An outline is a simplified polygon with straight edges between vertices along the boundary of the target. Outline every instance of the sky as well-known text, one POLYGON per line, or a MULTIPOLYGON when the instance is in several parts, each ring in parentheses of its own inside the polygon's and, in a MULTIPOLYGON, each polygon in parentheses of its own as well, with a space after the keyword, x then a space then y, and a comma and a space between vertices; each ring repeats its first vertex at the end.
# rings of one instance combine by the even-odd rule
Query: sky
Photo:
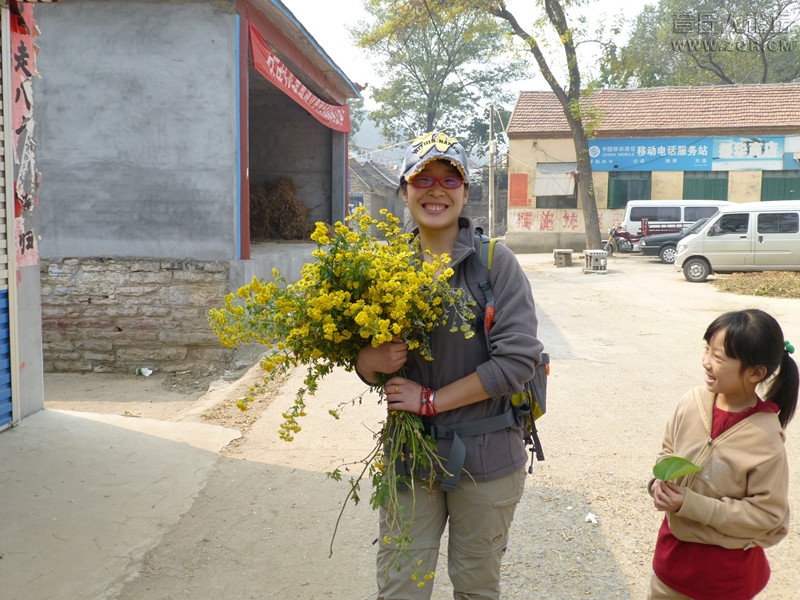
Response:
MULTIPOLYGON (((346 28, 367 17, 363 7, 363 0, 281 0, 316 40, 330 57, 353 82, 361 84, 372 84, 376 82, 375 68, 363 51, 353 45, 346 28)), ((631 0, 597 0, 585 9, 588 20, 609 23, 615 16, 624 13, 627 18, 635 18, 636 10, 631 11, 631 0)), ((531 23, 536 16, 533 0, 506 0, 507 7, 526 30, 532 31, 531 23)), ((517 91, 526 90, 550 90, 541 75, 537 74, 534 78, 515 83, 513 88, 517 91)), ((651 2, 639 2, 638 9, 651 2)))
MULTIPOLYGON (((280 0, 294 15, 349 79, 355 83, 370 86, 362 94, 368 111, 376 107, 369 94, 369 88, 380 84, 375 67, 366 53, 352 44, 347 27, 357 24, 359 20, 366 20, 368 15, 363 8, 364 0, 280 0)), ((626 18, 633 19, 641 8, 656 1, 652 0, 637 3, 638 9, 631 10, 631 0, 593 0, 584 10, 590 23, 587 30, 595 31, 595 23, 608 24, 624 12, 626 18)), ((515 16, 522 27, 531 33, 534 29, 532 23, 538 16, 534 0, 506 0, 506 6, 515 16)), ((384 147, 385 143, 377 126, 366 120, 353 139, 366 151, 365 156, 372 156, 375 148, 384 147)), ((515 94, 521 91, 551 90, 537 69, 534 78, 513 82, 508 86, 515 94)), ((583 54, 578 56, 582 65, 595 64, 594 57, 583 54)), ((390 150, 380 150, 382 158, 391 161, 397 158, 390 150)), ((528 54, 533 69, 535 62, 532 55, 528 54)), ((587 73, 582 68, 582 76, 585 83, 587 73)), ((568 12, 567 17, 570 23, 573 13, 568 12)), ((619 46, 625 39, 621 38, 616 41, 619 46)), ((564 82, 566 78, 560 77, 559 81, 564 82)), ((554 62, 550 68, 556 69, 554 62)), ((592 48, 588 45, 582 48, 592 48)))

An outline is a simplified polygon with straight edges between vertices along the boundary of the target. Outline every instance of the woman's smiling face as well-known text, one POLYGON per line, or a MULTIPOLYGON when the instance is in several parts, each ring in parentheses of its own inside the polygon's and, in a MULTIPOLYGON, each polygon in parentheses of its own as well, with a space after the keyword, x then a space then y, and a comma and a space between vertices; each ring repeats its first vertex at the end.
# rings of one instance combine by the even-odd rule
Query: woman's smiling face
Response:
POLYGON ((456 177, 461 179, 461 175, 457 168, 448 161, 436 160, 426 165, 404 188, 402 193, 404 202, 408 205, 410 213, 421 230, 430 229, 446 229, 452 227, 458 228, 458 218, 467 200, 468 192, 463 183, 456 188, 450 189, 443 187, 439 181, 434 182, 433 186, 429 188, 415 188, 411 183, 416 177, 428 177, 438 179, 456 177))

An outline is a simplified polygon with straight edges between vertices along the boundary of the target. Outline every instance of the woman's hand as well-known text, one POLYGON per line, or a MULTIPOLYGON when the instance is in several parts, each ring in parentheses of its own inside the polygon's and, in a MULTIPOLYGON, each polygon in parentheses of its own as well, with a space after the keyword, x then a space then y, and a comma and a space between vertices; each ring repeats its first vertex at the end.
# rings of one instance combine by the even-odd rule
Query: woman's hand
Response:
POLYGON ((394 337, 392 341, 381 344, 375 348, 371 344, 362 348, 357 358, 356 367, 357 372, 367 381, 374 384, 378 382, 378 374, 391 374, 400 370, 406 363, 409 346, 398 337, 394 337))
POLYGON ((672 483, 659 480, 655 480, 651 488, 652 489, 655 508, 661 511, 671 511, 676 512, 681 508, 684 500, 684 493, 683 488, 672 483))
POLYGON ((389 410, 410 412, 418 414, 421 409, 422 386, 414 381, 396 376, 389 379, 385 386, 385 393, 387 404, 389 410))

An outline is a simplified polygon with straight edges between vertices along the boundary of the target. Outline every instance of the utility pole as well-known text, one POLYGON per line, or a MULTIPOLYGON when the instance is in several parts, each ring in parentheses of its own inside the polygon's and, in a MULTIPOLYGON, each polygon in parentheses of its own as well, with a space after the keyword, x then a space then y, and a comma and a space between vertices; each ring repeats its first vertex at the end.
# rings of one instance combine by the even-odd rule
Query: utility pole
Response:
POLYGON ((489 190, 489 234, 491 238, 495 237, 495 196, 494 173, 494 161, 496 150, 496 143, 494 139, 494 130, 493 126, 494 114, 493 104, 490 104, 489 111, 489 190))

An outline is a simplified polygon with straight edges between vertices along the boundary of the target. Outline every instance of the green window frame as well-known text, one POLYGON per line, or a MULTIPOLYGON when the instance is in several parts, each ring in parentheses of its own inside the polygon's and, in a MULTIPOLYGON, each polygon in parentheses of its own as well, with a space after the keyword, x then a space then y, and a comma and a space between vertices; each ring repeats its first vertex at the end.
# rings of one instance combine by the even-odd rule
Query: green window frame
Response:
POLYGON ((695 199, 700 200, 728 200, 728 171, 684 171, 683 200, 695 199))
POLYGON ((617 171, 609 171, 608 176, 608 189, 607 208, 612 209, 624 208, 630 200, 651 200, 651 182, 652 174, 648 171, 635 172, 617 171))
POLYGON ((795 200, 800 199, 800 170, 785 170, 781 171, 762 171, 761 201, 788 200, 795 200))

